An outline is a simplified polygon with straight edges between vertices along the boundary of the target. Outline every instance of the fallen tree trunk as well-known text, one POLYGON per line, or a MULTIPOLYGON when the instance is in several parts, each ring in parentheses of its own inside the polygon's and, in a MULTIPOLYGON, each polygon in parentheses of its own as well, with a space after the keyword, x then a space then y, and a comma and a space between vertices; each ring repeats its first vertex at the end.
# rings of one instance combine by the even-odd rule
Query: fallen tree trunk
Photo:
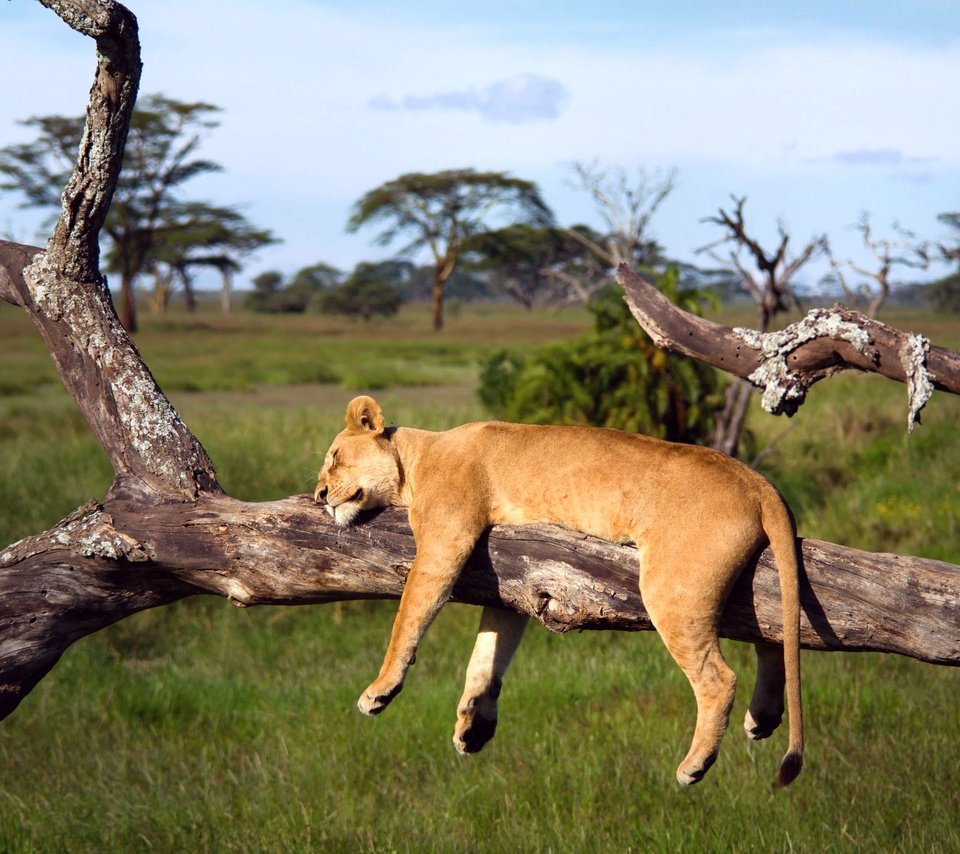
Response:
MULTIPOLYGON (((308 495, 264 503, 244 503, 225 496, 204 497, 196 501, 144 501, 143 495, 116 490, 104 504, 91 503, 43 534, 23 540, 0 553, 0 716, 9 714, 73 641, 138 611, 204 592, 224 596, 236 605, 321 603, 348 599, 399 598, 416 549, 404 510, 391 509, 353 528, 337 528, 308 495)), ((802 585, 802 644, 812 650, 893 652, 938 664, 960 665, 960 567, 921 558, 863 552, 824 542, 804 540, 805 579, 802 585)), ((454 591, 454 601, 508 608, 529 615, 549 629, 652 630, 638 590, 635 550, 550 525, 496 528, 481 540, 454 591)), ((778 576, 768 549, 736 585, 723 617, 722 636, 746 641, 780 643, 782 627, 778 576)))
MULTIPOLYGON (((118 174, 140 68, 135 18, 112 0, 45 0, 67 23, 97 40, 98 62, 80 158, 63 198, 63 212, 47 249, 0 244, 0 297, 23 308, 32 317, 50 349, 64 383, 80 407, 117 475, 104 501, 88 504, 48 531, 0 549, 0 717, 10 713, 75 640, 138 611, 204 592, 225 596, 238 605, 319 603, 345 599, 399 597, 415 549, 404 511, 386 511, 351 529, 336 528, 306 495, 251 505, 224 495, 209 457, 158 387, 117 319, 98 265, 98 235, 118 174)), ((803 645, 815 649, 895 652, 939 664, 960 665, 960 567, 920 558, 865 553, 830 544, 804 541, 806 572, 802 585, 803 645)), ((550 629, 651 629, 638 593, 634 550, 552 527, 495 528, 481 540, 454 594, 459 601, 500 606, 531 615, 550 629)), ((765 552, 736 587, 723 619, 722 634, 737 639, 778 643, 782 634, 777 576, 765 552)))

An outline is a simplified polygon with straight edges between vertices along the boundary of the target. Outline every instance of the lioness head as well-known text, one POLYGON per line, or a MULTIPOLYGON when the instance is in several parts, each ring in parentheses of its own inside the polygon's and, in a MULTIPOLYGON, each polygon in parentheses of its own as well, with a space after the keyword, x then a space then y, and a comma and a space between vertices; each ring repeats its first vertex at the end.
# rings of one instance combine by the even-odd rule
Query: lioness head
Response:
POLYGON ((315 501, 325 508, 338 525, 348 526, 361 510, 386 506, 398 500, 400 485, 400 471, 398 459, 385 434, 383 413, 374 399, 361 395, 350 402, 346 410, 346 427, 335 439, 326 455, 314 495, 315 501))

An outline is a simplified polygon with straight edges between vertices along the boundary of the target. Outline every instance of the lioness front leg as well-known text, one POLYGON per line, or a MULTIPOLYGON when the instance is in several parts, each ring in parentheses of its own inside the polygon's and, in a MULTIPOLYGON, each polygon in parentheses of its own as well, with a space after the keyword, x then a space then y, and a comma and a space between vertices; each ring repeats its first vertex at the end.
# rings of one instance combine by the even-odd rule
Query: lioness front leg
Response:
POLYGON ((417 648, 424 634, 449 596, 456 580, 476 540, 474 536, 466 543, 453 544, 431 541, 422 547, 418 542, 418 550, 404 587, 385 657, 377 679, 369 685, 358 700, 358 709, 369 716, 381 713, 401 690, 408 669, 414 662, 417 648))
POLYGON ((501 690, 503 677, 521 641, 528 619, 526 615, 495 608, 485 607, 482 612, 477 639, 468 666, 463 694, 458 705, 458 718, 453 739, 454 745, 458 752, 466 754, 478 752, 495 734, 498 716, 498 700, 501 690))

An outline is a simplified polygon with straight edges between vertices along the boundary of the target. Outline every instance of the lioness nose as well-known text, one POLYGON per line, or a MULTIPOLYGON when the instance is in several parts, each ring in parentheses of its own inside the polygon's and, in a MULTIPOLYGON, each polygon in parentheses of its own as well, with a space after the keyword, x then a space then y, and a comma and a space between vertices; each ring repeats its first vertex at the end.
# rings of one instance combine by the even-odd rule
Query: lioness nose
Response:
POLYGON ((327 502, 325 501, 327 494, 327 487, 325 486, 322 487, 318 486, 316 490, 314 495, 315 501, 319 504, 323 505, 327 502))

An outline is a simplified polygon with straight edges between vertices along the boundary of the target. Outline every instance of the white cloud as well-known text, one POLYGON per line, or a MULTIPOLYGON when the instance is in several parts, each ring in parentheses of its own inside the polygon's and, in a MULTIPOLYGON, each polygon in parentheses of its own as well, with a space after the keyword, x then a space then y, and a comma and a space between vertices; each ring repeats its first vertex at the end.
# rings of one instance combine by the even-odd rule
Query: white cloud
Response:
POLYGON ((864 147, 854 150, 836 152, 831 159, 836 163, 846 166, 892 166, 930 164, 937 162, 940 158, 936 157, 924 157, 907 155, 899 149, 889 148, 872 149, 864 147))
POLYGON ((519 124, 557 119, 568 97, 568 93, 564 85, 558 80, 527 72, 496 81, 479 93, 475 88, 422 95, 407 95, 397 101, 384 94, 376 95, 368 104, 375 109, 421 111, 433 110, 446 111, 465 111, 479 113, 486 121, 519 124))

